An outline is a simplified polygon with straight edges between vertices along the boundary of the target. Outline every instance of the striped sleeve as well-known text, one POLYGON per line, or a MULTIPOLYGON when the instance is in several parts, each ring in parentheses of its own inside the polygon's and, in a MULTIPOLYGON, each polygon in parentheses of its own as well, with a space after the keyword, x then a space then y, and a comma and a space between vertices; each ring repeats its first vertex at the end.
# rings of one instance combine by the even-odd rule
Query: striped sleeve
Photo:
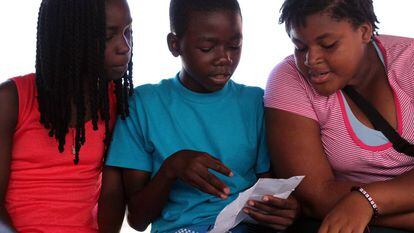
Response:
POLYGON ((279 109, 312 119, 316 121, 318 120, 311 101, 312 92, 309 86, 297 70, 292 56, 290 56, 275 67, 272 71, 268 79, 264 97, 264 101, 265 107, 279 109))

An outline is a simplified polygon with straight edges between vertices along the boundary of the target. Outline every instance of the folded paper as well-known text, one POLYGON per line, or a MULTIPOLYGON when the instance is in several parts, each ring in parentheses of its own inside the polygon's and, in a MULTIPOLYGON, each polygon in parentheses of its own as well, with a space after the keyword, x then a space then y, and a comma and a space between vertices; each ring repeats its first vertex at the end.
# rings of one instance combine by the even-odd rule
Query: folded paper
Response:
POLYGON ((252 187, 241 193, 239 195, 234 201, 230 203, 221 211, 217 217, 215 222, 214 227, 209 233, 223 233, 227 232, 231 229, 238 225, 241 221, 251 221, 250 217, 242 211, 246 204, 247 200, 262 200, 263 195, 272 195, 279 198, 286 199, 302 180, 305 176, 297 176, 287 179, 283 179, 261 178, 252 187))

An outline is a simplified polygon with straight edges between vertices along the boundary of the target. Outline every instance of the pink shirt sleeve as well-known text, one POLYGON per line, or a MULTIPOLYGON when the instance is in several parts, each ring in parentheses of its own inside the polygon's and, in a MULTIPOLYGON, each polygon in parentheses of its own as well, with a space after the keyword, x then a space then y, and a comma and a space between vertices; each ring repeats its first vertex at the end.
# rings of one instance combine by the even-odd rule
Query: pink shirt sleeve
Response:
POLYGON ((379 46, 385 56, 385 61, 387 65, 388 76, 398 83, 398 85, 410 98, 414 99, 414 45, 414 39, 412 38, 399 37, 393 36, 382 35, 377 37, 379 46), (389 74, 392 73, 393 75, 389 74))
POLYGON ((265 107, 278 109, 286 111, 318 121, 318 119, 312 104, 313 94, 312 88, 310 86, 304 79, 299 72, 296 67, 293 56, 289 56, 275 67, 272 71, 268 79, 264 97, 264 101, 265 107))

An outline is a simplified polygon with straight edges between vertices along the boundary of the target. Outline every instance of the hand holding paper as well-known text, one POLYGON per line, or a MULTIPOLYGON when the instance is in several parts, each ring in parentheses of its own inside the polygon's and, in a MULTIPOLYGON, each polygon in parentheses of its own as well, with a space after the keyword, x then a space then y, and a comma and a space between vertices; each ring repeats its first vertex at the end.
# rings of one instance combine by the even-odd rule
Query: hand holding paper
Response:
POLYGON ((209 233, 221 233, 226 232, 234 227, 244 220, 250 217, 242 211, 242 210, 248 200, 262 200, 263 195, 273 195, 280 198, 286 199, 290 194, 294 190, 304 177, 305 176, 297 176, 287 179, 279 179, 263 178, 258 180, 257 183, 247 190, 239 194, 238 198, 225 207, 220 213, 216 219, 214 227, 209 233))

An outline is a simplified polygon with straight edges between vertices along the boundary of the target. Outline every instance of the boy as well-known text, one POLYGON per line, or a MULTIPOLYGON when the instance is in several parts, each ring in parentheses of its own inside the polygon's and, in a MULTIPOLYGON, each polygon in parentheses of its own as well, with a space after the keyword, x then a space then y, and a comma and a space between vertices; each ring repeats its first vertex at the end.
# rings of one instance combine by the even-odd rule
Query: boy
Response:
MULTIPOLYGON (((143 230, 152 222, 152 232, 205 232, 211 229, 218 213, 240 193, 254 184, 259 177, 270 176, 268 158, 264 135, 262 89, 244 86, 229 80, 239 63, 242 45, 242 19, 240 9, 236 0, 172 0, 170 7, 171 32, 168 36, 169 49, 174 56, 182 58, 182 69, 175 78, 164 80, 156 85, 144 85, 136 89, 136 94, 131 101, 130 118, 117 124, 106 165, 125 168, 122 177, 127 198, 129 225, 138 230, 143 230)), ((248 202, 258 209, 246 208, 251 217, 276 229, 284 229, 291 224, 297 213, 296 201, 292 200, 281 200, 268 195, 265 202, 248 202), (274 215, 272 211, 279 211, 280 216, 274 215), (278 206, 285 206, 285 210, 280 210, 278 206)), ((109 174, 116 174, 116 168, 108 167, 104 175, 104 185, 102 198, 112 202, 116 198, 108 198, 107 190, 119 185, 121 178, 115 179, 109 174)), ((231 232, 247 232, 247 227, 243 224, 235 228, 231 232)))

